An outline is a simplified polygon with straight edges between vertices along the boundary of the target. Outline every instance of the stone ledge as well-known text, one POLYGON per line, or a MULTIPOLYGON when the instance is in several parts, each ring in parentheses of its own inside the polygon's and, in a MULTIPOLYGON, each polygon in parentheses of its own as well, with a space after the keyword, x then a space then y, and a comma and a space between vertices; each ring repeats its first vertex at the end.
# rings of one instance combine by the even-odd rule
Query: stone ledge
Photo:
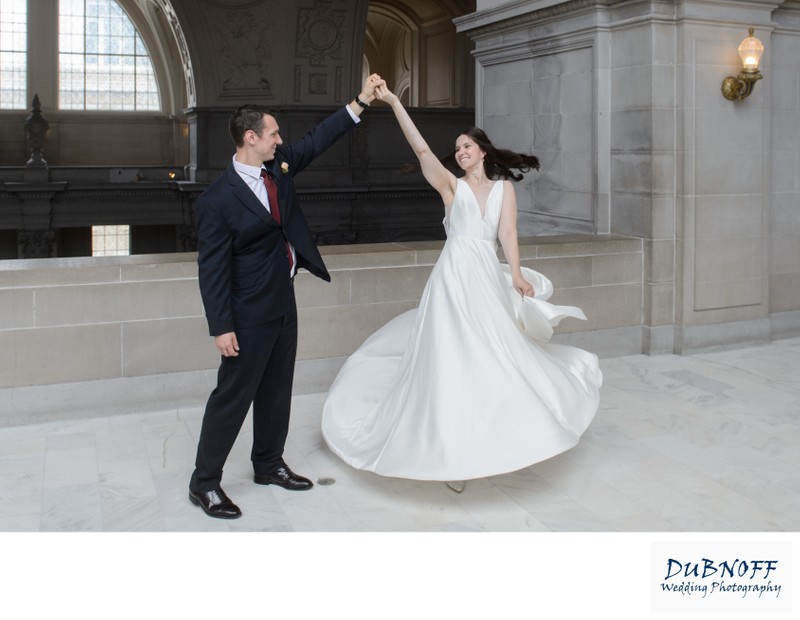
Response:
MULTIPOLYGON (((0 261, 0 341, 7 351, 0 361, 0 389, 141 376, 149 369, 154 374, 212 369, 218 361, 202 326, 205 319, 197 282, 196 252, 97 258, 87 257, 0 261), (169 344, 161 352, 150 339, 169 344)), ((299 311, 304 324, 300 336, 298 357, 304 361, 349 355, 374 329, 417 303, 431 270, 445 242, 441 241, 416 241, 412 242, 321 247, 321 251, 329 265, 333 281, 328 284, 303 271, 295 282, 299 311)), ((522 238, 523 263, 548 274, 557 287, 553 302, 584 307, 591 321, 564 323, 559 334, 641 327, 641 283, 630 275, 642 272, 629 264, 642 265, 642 241, 625 237, 573 235, 522 238)))
MULTIPOLYGON (((0 426, 58 419, 169 408, 202 406, 213 385, 218 357, 207 334, 196 282, 196 253, 94 258, 73 258, 0 261, 0 340, 6 353, 0 359, 0 426), (52 326, 62 304, 76 325, 52 326), (125 290, 125 304, 109 292, 125 290), (168 291, 182 291, 180 300, 174 300, 168 291), (105 300, 106 307, 93 307, 97 300, 105 300), (158 348, 168 340, 169 351, 158 348)), ((597 235, 522 238, 523 262, 551 276, 556 286, 553 303, 582 306, 590 321, 565 321, 553 337, 553 342, 578 346, 606 358, 648 352, 665 353, 741 345, 800 334, 800 312, 775 313, 767 320, 703 326, 646 326, 643 322, 641 269, 644 247, 639 238, 597 235)), ((444 242, 419 242, 321 247, 334 281, 329 284, 302 272, 295 283, 301 320, 295 394, 326 392, 346 357, 380 325, 417 304, 425 282, 444 242)))
MULTIPOLYGON (((61 273, 68 273, 72 269, 83 271, 87 269, 110 270, 134 267, 133 271, 141 270, 143 266, 182 263, 196 264, 197 252, 149 254, 101 257, 76 257, 0 260, 0 287, 8 284, 6 278, 16 273, 57 270, 61 273)), ((572 256, 589 254, 642 251, 642 242, 639 238, 615 235, 554 235, 549 236, 523 237, 519 238, 520 251, 533 252, 525 257, 548 256, 572 256)), ((413 241, 403 242, 320 246, 320 252, 327 263, 347 258, 357 261, 367 255, 377 258, 379 265, 383 259, 390 264, 408 264, 402 255, 413 254, 439 253, 445 241, 413 241), (392 258, 399 262, 390 263, 392 258)), ((352 268, 347 266, 336 266, 332 269, 352 268)))

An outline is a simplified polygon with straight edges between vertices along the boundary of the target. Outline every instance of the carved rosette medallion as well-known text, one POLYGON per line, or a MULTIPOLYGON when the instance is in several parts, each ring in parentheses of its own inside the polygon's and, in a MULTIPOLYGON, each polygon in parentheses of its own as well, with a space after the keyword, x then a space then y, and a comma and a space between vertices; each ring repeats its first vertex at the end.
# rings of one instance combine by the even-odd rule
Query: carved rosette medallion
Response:
POLYGON ((331 2, 315 2, 313 9, 299 9, 298 14, 297 41, 296 55, 300 58, 308 58, 311 66, 325 66, 328 60, 342 58, 342 43, 341 34, 343 30, 346 16, 346 12, 342 10, 334 10, 331 2))

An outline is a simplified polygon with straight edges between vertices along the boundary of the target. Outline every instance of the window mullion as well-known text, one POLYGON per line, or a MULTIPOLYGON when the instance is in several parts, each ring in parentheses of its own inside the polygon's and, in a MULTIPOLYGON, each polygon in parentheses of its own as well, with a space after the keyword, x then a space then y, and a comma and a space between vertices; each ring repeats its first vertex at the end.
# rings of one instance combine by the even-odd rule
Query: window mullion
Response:
POLYGON ((28 61, 27 82, 27 104, 30 105, 34 95, 38 93, 45 115, 49 111, 57 108, 58 76, 57 66, 58 54, 58 0, 28 0, 28 19, 27 38, 28 44, 27 57, 28 61))

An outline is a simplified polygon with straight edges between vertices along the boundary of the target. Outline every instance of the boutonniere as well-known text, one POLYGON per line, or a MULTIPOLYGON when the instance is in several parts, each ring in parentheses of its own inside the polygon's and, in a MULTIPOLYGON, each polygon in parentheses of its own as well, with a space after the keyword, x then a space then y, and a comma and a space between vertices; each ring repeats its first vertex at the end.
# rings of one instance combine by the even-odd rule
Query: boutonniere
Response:
POLYGON ((284 174, 288 173, 289 169, 289 166, 287 162, 282 162, 280 166, 280 168, 283 174, 284 174))

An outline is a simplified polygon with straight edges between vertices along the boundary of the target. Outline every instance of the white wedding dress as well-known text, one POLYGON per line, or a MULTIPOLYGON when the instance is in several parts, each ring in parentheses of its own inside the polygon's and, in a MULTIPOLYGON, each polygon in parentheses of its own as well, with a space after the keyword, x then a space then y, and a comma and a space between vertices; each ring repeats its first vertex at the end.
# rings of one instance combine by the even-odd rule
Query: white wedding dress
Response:
POLYGON ((523 268, 523 275, 535 288, 535 297, 523 297, 513 289, 509 268, 498 261, 496 244, 504 184, 498 180, 490 190, 483 218, 472 188, 459 178, 453 204, 444 218, 448 238, 423 292, 418 308, 400 315, 371 335, 343 366, 329 392, 322 414, 322 434, 329 448, 350 466, 386 476, 425 480, 466 480, 514 471, 559 454, 575 445, 596 414, 602 377, 596 355, 574 347, 548 343, 554 326, 564 317, 586 318, 579 308, 548 304, 553 288, 549 280, 537 272, 523 268))

